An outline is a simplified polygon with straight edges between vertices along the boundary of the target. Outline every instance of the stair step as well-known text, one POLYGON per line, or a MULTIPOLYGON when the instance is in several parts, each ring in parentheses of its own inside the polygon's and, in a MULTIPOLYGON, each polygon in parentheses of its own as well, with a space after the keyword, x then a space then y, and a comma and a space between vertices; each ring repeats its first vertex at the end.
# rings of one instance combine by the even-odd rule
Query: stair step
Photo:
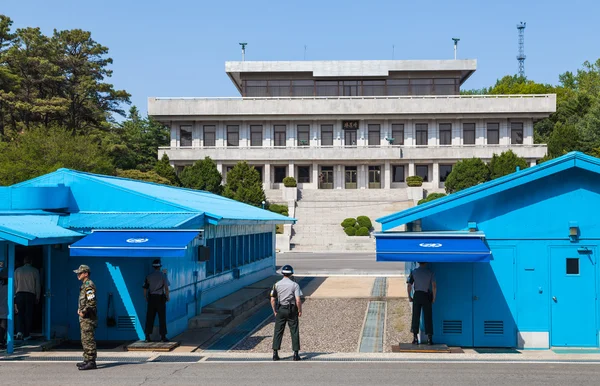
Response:
POLYGON ((221 314, 205 313, 201 314, 188 320, 188 328, 191 329, 209 328, 218 327, 222 327, 228 324, 234 319, 233 315, 229 314, 221 314))

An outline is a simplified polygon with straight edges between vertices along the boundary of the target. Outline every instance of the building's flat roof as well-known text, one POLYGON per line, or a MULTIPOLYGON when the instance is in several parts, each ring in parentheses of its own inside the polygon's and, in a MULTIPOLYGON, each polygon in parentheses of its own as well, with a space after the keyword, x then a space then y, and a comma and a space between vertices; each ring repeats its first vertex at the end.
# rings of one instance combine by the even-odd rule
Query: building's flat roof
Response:
POLYGON ((310 72, 314 78, 321 77, 325 78, 338 77, 388 77, 390 72, 438 71, 458 71, 462 72, 461 85, 476 69, 477 61, 473 59, 466 59, 462 60, 372 60, 350 61, 234 61, 225 63, 226 72, 239 89, 241 89, 241 73, 270 73, 287 72, 295 73, 310 72))

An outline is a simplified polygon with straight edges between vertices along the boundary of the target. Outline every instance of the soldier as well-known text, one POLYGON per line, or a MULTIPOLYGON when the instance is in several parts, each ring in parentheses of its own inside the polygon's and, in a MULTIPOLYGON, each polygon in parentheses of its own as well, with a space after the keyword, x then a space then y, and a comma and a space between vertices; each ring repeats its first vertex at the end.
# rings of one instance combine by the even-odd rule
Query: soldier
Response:
POLYGON ((94 334, 97 326, 97 309, 96 288, 90 277, 91 272, 89 266, 85 265, 80 265, 78 269, 73 271, 77 274, 77 278, 82 282, 80 289, 78 311, 81 334, 81 340, 83 348, 83 353, 84 361, 76 364, 79 370, 91 370, 97 368, 96 363, 97 352, 94 334))
POLYGON ((295 361, 301 360, 298 352, 300 348, 299 331, 298 319, 302 314, 302 305, 300 297, 302 293, 298 284, 292 280, 293 268, 289 265, 282 266, 283 279, 275 283, 270 294, 271 298, 271 304, 276 320, 274 331, 273 350, 273 361, 279 360, 278 351, 280 347, 286 324, 289 324, 290 331, 292 339, 292 347, 294 352, 293 359, 295 361))
POLYGON ((419 267, 412 271, 407 281, 407 288, 409 301, 413 303, 413 309, 411 331, 413 334, 413 340, 412 344, 419 344, 418 336, 420 324, 421 310, 423 310, 425 331, 428 336, 427 345, 433 345, 432 337, 433 333, 432 305, 435 301, 437 291, 435 277, 434 273, 428 269, 426 262, 419 262, 419 267), (411 293, 414 286, 414 294, 411 293))
POLYGON ((165 273, 161 272, 160 269, 162 267, 160 259, 155 259, 152 264, 154 271, 147 276, 143 285, 144 291, 144 295, 147 301, 147 310, 145 332, 145 342, 151 342, 151 336, 154 326, 155 315, 158 313, 159 325, 159 330, 162 342, 168 342, 167 335, 166 316, 166 302, 168 302, 170 297, 169 287, 170 283, 165 273))

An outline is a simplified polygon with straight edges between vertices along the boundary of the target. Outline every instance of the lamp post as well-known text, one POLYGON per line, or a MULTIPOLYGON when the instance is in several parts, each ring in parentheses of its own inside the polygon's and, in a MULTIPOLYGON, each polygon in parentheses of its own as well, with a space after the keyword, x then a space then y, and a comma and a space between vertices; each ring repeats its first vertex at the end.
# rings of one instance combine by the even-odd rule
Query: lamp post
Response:
POLYGON ((457 47, 458 41, 461 39, 457 38, 452 38, 452 39, 454 42, 454 58, 456 61, 457 57, 457 47))
POLYGON ((262 204, 262 209, 265 209, 265 205, 266 203, 263 199, 262 204))

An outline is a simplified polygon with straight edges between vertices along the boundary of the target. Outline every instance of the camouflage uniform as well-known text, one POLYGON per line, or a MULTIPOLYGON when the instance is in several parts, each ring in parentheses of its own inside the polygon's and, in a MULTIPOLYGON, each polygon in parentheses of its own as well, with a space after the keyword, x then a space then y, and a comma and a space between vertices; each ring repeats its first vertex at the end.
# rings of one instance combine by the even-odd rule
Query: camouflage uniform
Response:
POLYGON ((96 288, 93 282, 88 278, 83 283, 80 288, 79 301, 79 310, 84 315, 79 317, 80 326, 84 360, 87 361, 95 362, 97 354, 94 334, 98 323, 97 320, 97 309, 96 288))

